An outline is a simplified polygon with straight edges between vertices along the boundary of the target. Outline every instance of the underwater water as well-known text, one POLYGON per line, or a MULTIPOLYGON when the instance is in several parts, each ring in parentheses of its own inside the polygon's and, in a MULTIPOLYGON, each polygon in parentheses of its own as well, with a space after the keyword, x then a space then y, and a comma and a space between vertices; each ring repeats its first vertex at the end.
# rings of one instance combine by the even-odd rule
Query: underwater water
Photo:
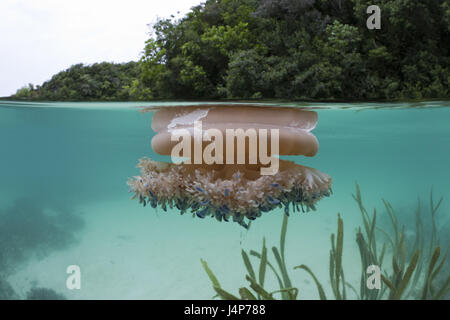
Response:
MULTIPOLYGON (((236 223, 194 218, 189 214, 180 215, 175 208, 164 212, 159 208, 143 207, 136 201, 131 201, 126 179, 140 174, 136 166, 139 158, 149 157, 155 160, 168 160, 151 150, 151 113, 140 114, 138 107, 160 105, 155 103, 32 103, 0 102, 0 295, 9 292, 11 297, 24 298, 37 288, 47 288, 69 299, 211 299, 215 294, 199 259, 205 259, 225 289, 235 292, 247 283, 240 250, 259 249, 264 236, 268 247, 278 244, 283 212, 281 208, 267 213, 253 222, 248 231, 236 223), (81 290, 69 290, 66 286, 67 266, 78 265, 81 271, 81 290)), ((321 146, 316 157, 284 157, 329 174, 333 180, 333 195, 318 202, 316 211, 307 213, 291 213, 286 242, 286 260, 293 284, 299 288, 299 299, 318 299, 315 285, 306 273, 292 268, 305 263, 313 270, 328 292, 330 234, 336 231, 337 213, 341 214, 345 224, 343 263, 347 281, 358 285, 361 268, 359 252, 355 239, 355 231, 361 224, 361 215, 353 197, 356 180, 361 188, 364 202, 369 211, 377 208, 380 224, 387 224, 382 199, 389 200, 406 228, 406 235, 414 237, 414 222, 418 198, 427 207, 431 189, 436 199, 444 198, 436 218, 443 248, 450 243, 450 146, 450 102, 434 102, 415 104, 309 104, 319 115, 318 125, 313 131, 321 146)), ((267 285, 276 287, 276 279, 269 277, 267 285)))

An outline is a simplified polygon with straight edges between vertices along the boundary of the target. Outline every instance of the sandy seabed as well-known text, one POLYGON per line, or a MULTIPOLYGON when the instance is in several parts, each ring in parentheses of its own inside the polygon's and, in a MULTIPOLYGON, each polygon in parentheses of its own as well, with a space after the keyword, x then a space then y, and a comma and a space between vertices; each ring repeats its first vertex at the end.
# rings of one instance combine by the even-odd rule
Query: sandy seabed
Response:
MULTIPOLYGON (((278 246, 282 219, 282 210, 276 210, 255 221, 249 231, 234 223, 220 223, 213 219, 197 219, 188 214, 181 216, 177 213, 130 205, 130 201, 117 201, 77 208, 85 221, 85 228, 77 234, 78 242, 64 251, 56 251, 42 259, 32 258, 8 279, 18 293, 22 296, 33 286, 50 288, 70 299, 211 299, 214 295, 211 284, 200 263, 201 258, 205 259, 218 278, 223 288, 235 294, 240 287, 248 284, 245 279, 246 272, 241 256, 241 249, 261 251, 262 238, 266 236, 269 258, 276 265, 270 247, 278 246), (69 265, 79 265, 81 270, 81 290, 66 289, 66 270, 69 265)), ((314 271, 330 296, 328 261, 330 246, 330 234, 337 231, 337 213, 332 207, 334 201, 323 201, 317 212, 306 214, 290 214, 286 244, 286 260, 293 285, 299 288, 299 299, 318 299, 317 289, 311 278, 303 270, 292 270, 295 265, 306 264, 314 271)), ((345 231, 344 244, 344 264, 346 280, 358 285, 361 269, 354 233, 356 226, 346 222, 344 214, 345 231)), ((270 291, 279 289, 276 280, 268 269, 265 288, 270 291)), ((254 268, 258 271, 258 259, 253 257, 254 268)), ((353 205, 352 214, 357 214, 353 205)))

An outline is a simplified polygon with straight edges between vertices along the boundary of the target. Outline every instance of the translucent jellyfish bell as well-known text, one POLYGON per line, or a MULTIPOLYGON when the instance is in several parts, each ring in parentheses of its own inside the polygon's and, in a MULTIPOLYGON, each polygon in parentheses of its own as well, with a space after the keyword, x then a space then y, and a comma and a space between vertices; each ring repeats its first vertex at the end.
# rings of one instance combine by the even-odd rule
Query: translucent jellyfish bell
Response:
POLYGON ((331 193, 331 178, 318 170, 300 165, 293 162, 279 159, 279 155, 302 155, 312 157, 318 152, 318 141, 311 132, 317 124, 317 112, 293 108, 241 105, 202 105, 185 107, 168 107, 146 110, 155 111, 151 127, 156 133, 152 140, 152 149, 160 155, 170 155, 179 162, 182 158, 184 163, 170 163, 156 162, 146 158, 140 160, 138 166, 141 170, 141 176, 129 180, 130 189, 144 206, 148 204, 153 207, 161 206, 163 210, 170 208, 177 208, 181 213, 190 212, 199 218, 214 217, 218 220, 235 221, 245 227, 248 222, 278 207, 284 208, 285 213, 315 209, 316 202, 331 193))

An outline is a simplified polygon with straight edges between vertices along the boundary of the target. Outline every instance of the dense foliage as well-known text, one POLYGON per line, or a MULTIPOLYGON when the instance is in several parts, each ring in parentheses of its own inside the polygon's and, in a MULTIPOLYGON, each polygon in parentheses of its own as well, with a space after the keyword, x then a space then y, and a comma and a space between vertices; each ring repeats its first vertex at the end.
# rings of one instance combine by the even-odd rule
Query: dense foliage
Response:
POLYGON ((379 0, 375 2, 381 9, 381 30, 369 30, 366 26, 367 15, 366 10, 374 1, 359 0, 210 0, 203 5, 193 8, 186 17, 178 21, 167 19, 154 24, 155 37, 147 41, 143 63, 143 81, 152 91, 154 96, 176 98, 197 97, 320 99, 388 99, 449 97, 450 2, 446 0, 379 0))
POLYGON ((41 86, 35 86, 31 84, 18 90, 14 97, 18 99, 45 100, 51 101, 54 100, 60 101, 67 100, 79 101, 102 100, 145 100, 151 98, 150 89, 141 87, 139 79, 141 73, 140 64, 136 62, 131 62, 124 64, 116 64, 104 62, 86 66, 82 64, 73 65, 72 67, 55 75, 41 86))
MULTIPOLYGON (((136 99, 239 98, 313 99, 324 100, 411 99, 449 98, 450 0, 379 0, 375 2, 367 0, 207 0, 204 4, 194 7, 181 19, 162 19, 153 25, 153 34, 146 44, 139 68, 133 64, 129 65, 129 73, 123 78, 108 75, 108 81, 91 75, 76 79, 76 87, 63 83, 71 69, 44 84, 46 94, 40 94, 42 87, 37 90, 39 98, 56 99, 136 99), (381 30, 370 30, 366 27, 367 7, 376 3, 381 9, 381 30)), ((84 69, 79 65, 75 70, 84 69)))

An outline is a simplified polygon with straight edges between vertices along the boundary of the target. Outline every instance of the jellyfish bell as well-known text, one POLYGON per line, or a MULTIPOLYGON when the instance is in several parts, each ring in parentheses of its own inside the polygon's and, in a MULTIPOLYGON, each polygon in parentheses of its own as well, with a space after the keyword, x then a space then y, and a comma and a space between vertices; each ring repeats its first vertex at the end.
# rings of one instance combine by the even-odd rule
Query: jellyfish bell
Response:
POLYGON ((318 152, 318 141, 311 132, 317 124, 317 112, 293 108, 241 105, 201 105, 185 107, 166 107, 144 111, 153 111, 152 128, 156 133, 152 140, 152 149, 160 155, 173 155, 172 151, 181 143, 185 143, 181 157, 184 161, 173 163, 156 162, 146 158, 140 160, 138 166, 141 170, 141 175, 130 179, 128 183, 134 195, 144 206, 149 205, 155 208, 160 205, 163 210, 177 208, 181 213, 190 212, 201 219, 211 215, 220 221, 234 221, 244 226, 264 213, 279 207, 284 208, 286 215, 291 211, 315 210, 315 204, 322 198, 331 194, 331 177, 317 170, 290 161, 278 159, 280 155, 302 155, 312 157, 318 152), (214 159, 223 161, 204 161, 213 144, 214 159), (176 132, 187 133, 184 142, 173 137, 176 132), (215 132, 213 140, 209 133, 209 129, 215 132), (199 121, 202 131, 198 132, 199 121), (240 137, 235 132, 245 135, 240 137), (229 134, 232 129, 233 135, 229 134))
MULTIPOLYGON (((229 106, 220 105, 218 106, 204 106, 176 107, 160 109, 153 114, 152 129, 157 133, 152 140, 152 147, 155 152, 164 155, 169 155, 178 142, 171 138, 176 130, 185 130, 189 132, 191 138, 195 139, 195 124, 200 122, 202 131, 206 132, 211 129, 220 131, 225 140, 230 138, 234 142, 234 136, 227 135, 227 131, 236 133, 239 129, 245 132, 252 129, 259 130, 267 130, 269 139, 273 130, 279 130, 279 155, 297 155, 314 156, 318 150, 318 140, 310 132, 317 125, 317 113, 293 108, 244 106, 234 105, 229 106)), ((226 158, 227 150, 227 141, 224 141, 222 153, 226 158)), ((252 142, 246 144, 245 154, 248 155, 252 142)), ((203 152, 208 144, 208 139, 201 144, 203 152)), ((259 145, 260 140, 253 145, 259 145)), ((267 149, 270 153, 270 143, 267 149)))

